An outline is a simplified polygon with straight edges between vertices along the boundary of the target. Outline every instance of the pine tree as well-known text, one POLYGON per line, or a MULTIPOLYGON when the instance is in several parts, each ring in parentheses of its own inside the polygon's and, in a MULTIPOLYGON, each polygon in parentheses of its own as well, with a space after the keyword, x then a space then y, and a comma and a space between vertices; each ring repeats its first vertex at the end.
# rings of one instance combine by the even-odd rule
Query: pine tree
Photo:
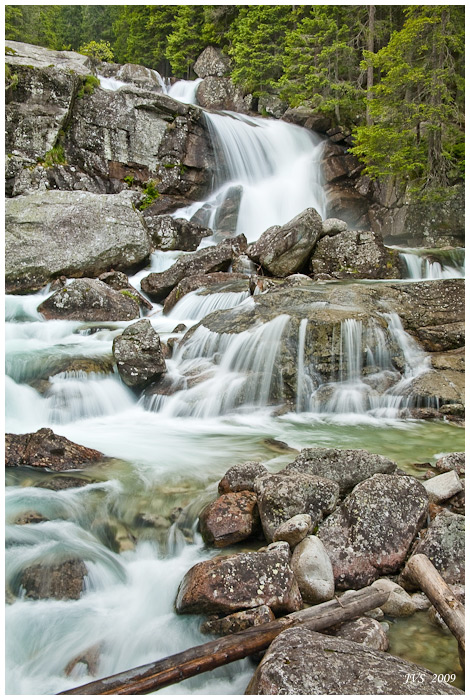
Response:
POLYGON ((170 63, 174 76, 182 78, 190 78, 192 74, 192 67, 198 56, 205 47, 210 34, 205 26, 204 6, 198 5, 184 5, 177 8, 172 31, 168 38, 167 46, 165 54, 170 63))

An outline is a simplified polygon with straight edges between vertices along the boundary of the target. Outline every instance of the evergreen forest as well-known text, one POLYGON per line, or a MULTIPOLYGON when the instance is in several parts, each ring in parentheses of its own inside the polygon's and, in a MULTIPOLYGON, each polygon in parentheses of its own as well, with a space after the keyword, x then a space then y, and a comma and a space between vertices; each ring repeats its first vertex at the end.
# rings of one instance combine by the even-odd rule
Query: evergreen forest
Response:
POLYGON ((157 70, 164 76, 193 79, 192 65, 207 45, 219 46, 232 60, 232 81, 256 97, 277 94, 291 107, 305 106, 332 117, 337 124, 351 129, 354 141, 352 152, 366 164, 366 174, 374 178, 393 177, 407 186, 408 192, 417 197, 435 199, 445 195, 446 188, 462 180, 464 173, 464 5, 455 4, 446 6, 434 5, 216 5, 7 5, 5 9, 6 38, 61 50, 85 51, 91 41, 106 49, 103 58, 120 63, 137 63, 157 70))

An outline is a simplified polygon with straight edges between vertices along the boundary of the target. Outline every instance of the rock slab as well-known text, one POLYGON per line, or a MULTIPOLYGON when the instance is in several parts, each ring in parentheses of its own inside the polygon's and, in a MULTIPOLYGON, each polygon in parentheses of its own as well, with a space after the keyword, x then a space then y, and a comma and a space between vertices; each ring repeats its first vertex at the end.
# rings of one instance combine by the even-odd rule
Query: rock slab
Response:
POLYGON ((55 434, 50 428, 43 428, 35 433, 31 433, 19 435, 10 433, 5 436, 6 447, 5 454, 5 467, 13 467, 25 465, 35 467, 46 468, 55 472, 84 467, 105 460, 104 455, 100 452, 74 443, 62 436, 55 434))

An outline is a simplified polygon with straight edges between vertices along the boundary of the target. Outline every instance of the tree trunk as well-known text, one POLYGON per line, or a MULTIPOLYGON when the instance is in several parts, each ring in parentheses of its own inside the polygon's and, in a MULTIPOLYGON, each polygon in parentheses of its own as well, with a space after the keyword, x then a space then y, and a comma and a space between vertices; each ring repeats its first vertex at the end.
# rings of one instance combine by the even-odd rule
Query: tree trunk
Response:
POLYGON ((338 600, 334 600, 314 606, 267 623, 201 645, 153 663, 141 666, 58 694, 95 695, 115 695, 146 694, 188 678, 243 658, 266 648, 279 633, 295 625, 302 624, 314 631, 320 631, 339 623, 356 617, 369 610, 384 604, 390 592, 373 587, 367 587, 350 595, 343 603, 338 600))
POLYGON ((423 554, 417 554, 409 558, 404 572, 405 576, 412 579, 427 596, 433 604, 458 642, 460 660, 463 668, 463 663, 465 648, 465 608, 454 595, 451 590, 427 556, 423 554))
MULTIPOLYGON (((374 82, 373 66, 369 64, 367 70, 367 95, 366 118, 366 122, 369 127, 373 122, 370 112, 370 102, 372 99, 372 89, 374 82)), ((375 6, 371 5, 369 8, 368 31, 367 36, 367 50, 372 53, 374 52, 375 26, 375 6)))

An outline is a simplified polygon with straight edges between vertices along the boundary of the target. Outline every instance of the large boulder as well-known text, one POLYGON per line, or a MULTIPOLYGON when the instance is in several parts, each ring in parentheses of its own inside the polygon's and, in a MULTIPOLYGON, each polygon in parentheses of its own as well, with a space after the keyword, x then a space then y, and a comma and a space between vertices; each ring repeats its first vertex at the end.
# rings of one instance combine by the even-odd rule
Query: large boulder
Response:
POLYGON ((259 517, 256 498, 255 494, 249 491, 239 491, 241 492, 223 494, 214 502, 208 505, 202 512, 199 518, 199 526, 203 539, 207 544, 217 547, 224 547, 246 539, 255 534, 259 528, 259 517))
POLYGON ((356 486, 352 492, 341 504, 320 526, 317 534, 324 544, 332 562, 337 587, 358 589, 368 585, 380 576, 394 572, 403 564, 411 543, 426 520, 428 509, 428 498, 424 487, 414 478, 407 476, 377 474, 356 486))
POLYGON ((140 314, 139 299, 127 290, 118 291, 99 280, 85 278, 75 280, 60 289, 39 305, 38 310, 47 320, 56 319, 87 321, 124 321, 138 318, 140 314))
POLYGON ((141 288, 153 301, 162 301, 183 278, 198 274, 204 274, 228 270, 231 260, 246 249, 246 239, 243 234, 235 238, 224 241, 217 245, 184 256, 166 271, 159 273, 151 273, 141 281, 141 288))
POLYGON ((257 241, 248 247, 247 254, 251 259, 260 264, 274 276, 285 277, 291 274, 301 271, 306 267, 312 251, 322 233, 322 221, 320 215, 310 207, 283 226, 274 226, 266 230, 257 241))
POLYGON ((5 467, 13 467, 26 465, 34 467, 45 468, 54 472, 80 468, 101 462, 106 458, 102 453, 72 442, 63 436, 57 435, 49 428, 43 428, 35 433, 21 434, 6 434, 5 439, 6 446, 5 453, 5 467))
POLYGON ((62 274, 71 277, 94 277, 112 268, 120 270, 136 267, 150 257, 151 243, 141 217, 134 207, 134 194, 125 192, 112 196, 80 192, 47 191, 6 200, 5 280, 7 293, 26 293, 36 291, 62 274))
POLYGON ((337 502, 339 495, 339 486, 334 482, 324 478, 293 471, 286 473, 268 474, 257 478, 254 483, 263 530, 268 541, 272 541, 275 532, 280 525, 296 515, 301 514, 307 514, 311 516, 312 526, 316 527, 325 515, 332 512, 337 502))
POLYGON ((244 97, 244 93, 239 87, 235 86, 230 78, 210 76, 203 79, 197 87, 196 96, 198 104, 205 109, 214 110, 228 110, 240 112, 248 112, 248 103, 244 97))
POLYGON ((317 132, 325 133, 331 126, 331 118, 315 111, 310 108, 302 106, 287 109, 282 116, 282 120, 311 130, 317 132))
POLYGON ((431 671, 383 652, 372 650, 362 644, 317 633, 301 627, 287 630, 278 635, 267 651, 248 686, 245 695, 323 695, 371 695, 462 694, 462 691, 444 682, 435 683, 435 675, 431 671))
POLYGON ((125 384, 132 388, 141 389, 146 387, 167 371, 159 335, 155 331, 148 319, 142 319, 129 327, 120 335, 113 340, 113 353, 119 373, 125 384))
POLYGON ((392 474, 398 467, 394 462, 380 455, 372 454, 365 450, 357 449, 315 448, 307 448, 302 450, 299 456, 285 468, 285 472, 295 471, 327 478, 339 484, 340 491, 343 495, 359 483, 378 473, 392 474))
POLYGON ((372 279, 395 279, 400 277, 399 260, 398 252, 385 247, 380 235, 371 231, 345 231, 332 235, 326 235, 316 244, 311 261, 311 270, 315 276, 327 274, 336 279, 344 279, 348 278, 361 279, 365 278, 372 279))
POLYGON ((53 598, 61 600, 76 600, 80 598, 84 585, 84 579, 88 571, 83 561, 74 559, 57 564, 47 565, 33 565, 25 568, 21 576, 21 584, 27 598, 35 600, 53 598))
POLYGON ((195 251, 203 238, 212 235, 211 230, 180 218, 174 218, 168 215, 160 215, 154 216, 150 213, 144 213, 144 220, 150 233, 153 245, 157 248, 164 250, 172 250, 195 251))
POLYGON ((199 56, 194 65, 193 69, 196 75, 201 78, 205 78, 211 76, 222 77, 230 73, 230 60, 227 56, 223 54, 221 50, 209 45, 199 56))
POLYGON ((274 613, 280 614, 299 610, 302 604, 299 590, 289 563, 290 553, 287 543, 275 543, 265 551, 244 553, 232 556, 218 558, 197 564, 188 571, 180 585, 175 605, 178 613, 222 613, 226 614, 263 605, 269 606, 274 613))

